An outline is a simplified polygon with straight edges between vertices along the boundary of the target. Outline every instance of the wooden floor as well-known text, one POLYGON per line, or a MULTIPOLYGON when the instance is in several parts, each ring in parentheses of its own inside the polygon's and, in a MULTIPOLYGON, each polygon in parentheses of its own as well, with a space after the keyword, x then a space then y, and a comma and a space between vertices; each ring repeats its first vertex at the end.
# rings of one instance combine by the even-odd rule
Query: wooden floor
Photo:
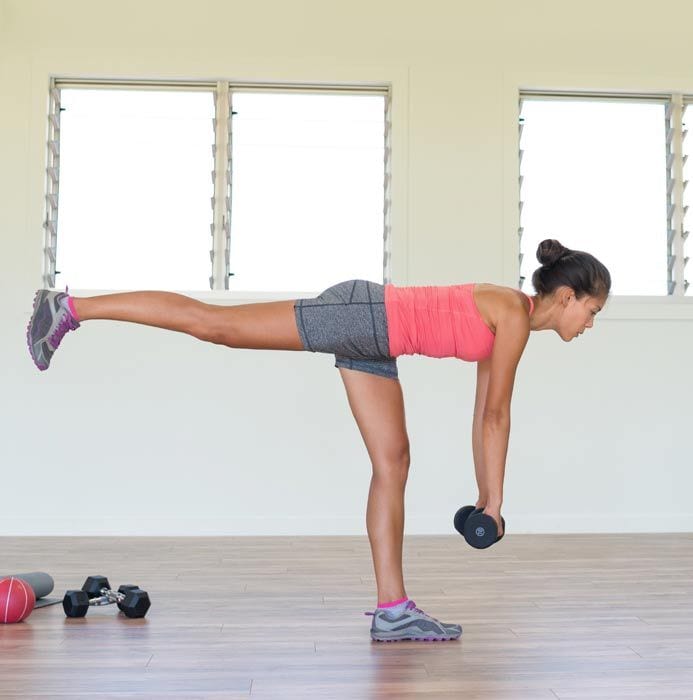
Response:
POLYGON ((359 537, 292 538, 0 538, 0 572, 48 571, 55 578, 58 597, 68 588, 79 588, 87 574, 106 574, 115 588, 122 583, 137 583, 151 594, 152 606, 145 620, 127 620, 112 606, 91 609, 85 619, 67 620, 60 605, 35 610, 25 623, 0 626, 0 698, 254 698, 311 699, 552 700, 644 698, 693 698, 693 535, 614 535, 510 536, 487 551, 472 550, 458 536, 408 536, 405 542, 405 576, 410 597, 433 616, 463 625, 463 638, 456 643, 371 643, 365 611, 374 609, 374 584, 367 540, 359 537))

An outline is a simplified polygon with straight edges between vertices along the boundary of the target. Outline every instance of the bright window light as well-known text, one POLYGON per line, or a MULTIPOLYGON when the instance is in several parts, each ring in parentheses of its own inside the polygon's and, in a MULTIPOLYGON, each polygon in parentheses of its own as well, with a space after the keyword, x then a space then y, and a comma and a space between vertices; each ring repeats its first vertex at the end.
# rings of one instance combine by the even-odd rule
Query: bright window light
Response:
POLYGON ((521 167, 523 208, 520 222, 524 230, 521 247, 524 256, 521 268, 525 290, 531 290, 531 274, 538 265, 535 254, 538 243, 545 238, 556 238, 568 247, 592 253, 609 268, 613 280, 612 293, 616 295, 667 295, 667 243, 665 109, 664 104, 586 100, 543 100, 524 98, 521 116, 524 126, 520 147, 524 152, 521 167))
MULTIPOLYGON (((214 90, 72 88, 61 88, 59 145, 60 157, 56 260, 57 286, 98 289, 160 289, 204 291, 210 286, 214 183, 214 90)), ((229 290, 243 292, 317 291, 346 278, 362 278, 383 282, 386 94, 263 91, 232 88, 230 193, 218 192, 216 198, 229 196, 229 290)))
POLYGON ((230 289, 285 291, 289 290, 318 291, 344 279, 361 278, 383 283, 384 172, 385 96, 375 95, 301 94, 243 92, 234 91, 232 95, 233 118, 230 289))
POLYGON ((209 289, 213 183, 211 175, 214 165, 212 150, 214 107, 213 92, 76 89, 61 89, 60 180, 56 267, 60 274, 55 285, 94 289, 161 289, 200 290, 209 289))

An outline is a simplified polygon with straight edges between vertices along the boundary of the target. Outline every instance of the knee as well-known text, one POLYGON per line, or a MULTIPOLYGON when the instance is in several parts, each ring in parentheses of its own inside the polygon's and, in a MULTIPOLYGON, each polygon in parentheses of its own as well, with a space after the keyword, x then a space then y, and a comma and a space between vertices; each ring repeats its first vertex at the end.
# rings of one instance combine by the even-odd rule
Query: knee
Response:
POLYGON ((224 345, 228 345, 228 335, 217 329, 206 327, 198 327, 193 330, 192 335, 199 340, 210 343, 224 345))
POLYGON ((192 321, 191 335, 202 341, 222 345, 229 345, 231 341, 231 336, 228 323, 224 323, 224 317, 219 312, 218 308, 211 305, 206 305, 198 309, 192 321))
POLYGON ((227 330, 218 328, 204 327, 206 328, 200 328, 198 332, 194 334, 198 339, 207 342, 232 347, 231 343, 231 339, 227 330))
POLYGON ((373 460, 373 476, 378 480, 386 481, 390 483, 397 483, 404 485, 407 481, 410 465, 410 458, 409 445, 396 452, 373 460))

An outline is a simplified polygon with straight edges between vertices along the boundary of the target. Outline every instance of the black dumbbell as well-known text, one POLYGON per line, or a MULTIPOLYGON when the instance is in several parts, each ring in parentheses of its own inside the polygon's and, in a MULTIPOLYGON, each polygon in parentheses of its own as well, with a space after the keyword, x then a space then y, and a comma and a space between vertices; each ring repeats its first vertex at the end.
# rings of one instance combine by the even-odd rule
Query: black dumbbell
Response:
MULTIPOLYGON (((498 529, 495 520, 489 515, 483 513, 484 508, 477 508, 474 506, 464 506, 457 511, 454 518, 454 523, 455 529, 463 535, 468 544, 476 548, 481 549, 489 547, 502 539, 504 535, 498 536, 498 529)), ((505 534, 505 520, 501 517, 504 532, 505 534)))
POLYGON ((63 601, 63 606, 65 613, 68 617, 81 617, 85 616, 90 605, 98 606, 116 603, 119 609, 129 618, 141 618, 145 616, 151 604, 148 593, 142 590, 138 586, 130 584, 121 585, 117 591, 110 590, 110 585, 107 578, 102 576, 90 576, 86 580, 81 590, 70 590, 66 592, 63 601))
POLYGON ((110 585, 107 578, 102 576, 90 576, 86 580, 82 588, 88 595, 91 600, 97 597, 105 597, 109 599, 100 605, 115 602, 120 610, 127 616, 133 618, 144 617, 150 606, 151 602, 147 592, 140 589, 136 584, 124 584, 119 587, 117 592, 110 590, 110 585), (131 591, 138 593, 130 596, 131 591))
MULTIPOLYGON (((110 585, 107 578, 103 576, 89 576, 86 580, 81 589, 85 591, 90 599, 102 596, 102 589, 110 590, 110 585)), ((131 590, 139 589, 139 586, 131 584, 124 584, 119 587, 118 592, 124 594, 131 590)), ((118 606, 122 611, 122 603, 118 601, 118 606)))
POLYGON ((477 506, 469 505, 460 508, 456 513, 454 517, 454 527, 460 534, 464 536, 464 528, 466 521, 469 516, 476 508, 477 506))

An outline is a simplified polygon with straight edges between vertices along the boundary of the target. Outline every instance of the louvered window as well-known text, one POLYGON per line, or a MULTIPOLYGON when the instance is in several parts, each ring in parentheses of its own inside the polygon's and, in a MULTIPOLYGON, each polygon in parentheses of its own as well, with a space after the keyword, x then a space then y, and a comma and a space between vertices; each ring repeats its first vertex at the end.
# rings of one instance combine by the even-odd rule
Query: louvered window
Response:
POLYGON ((688 134, 690 125, 693 120, 693 98, 688 98, 684 104, 682 131, 683 191, 682 242, 683 268, 685 294, 689 296, 693 295, 693 288, 691 284, 691 267, 688 262, 693 255, 693 240, 690 234, 693 223, 693 188, 689 184, 693 176, 693 160, 691 156, 693 152, 693 139, 688 134))
POLYGON ((388 87, 335 87, 214 83, 148 83, 55 80, 51 83, 46 201, 45 283, 52 288, 68 284, 72 289, 166 289, 192 291, 208 289, 244 292, 316 291, 347 277, 389 281, 389 96, 388 87))
POLYGON ((355 277, 383 281, 384 227, 385 100, 381 95, 309 94, 235 90, 232 94, 233 117, 231 223, 230 252, 231 266, 230 289, 248 290, 313 288, 323 289, 336 281, 355 277))
POLYGON ((531 288, 531 274, 538 264, 535 257, 536 246, 543 238, 557 238, 569 247, 593 253, 609 267, 613 281, 612 294, 654 296, 683 295, 685 288, 685 207, 684 142, 681 95, 630 95, 570 94, 522 92, 520 103, 520 286, 528 292, 531 288))

